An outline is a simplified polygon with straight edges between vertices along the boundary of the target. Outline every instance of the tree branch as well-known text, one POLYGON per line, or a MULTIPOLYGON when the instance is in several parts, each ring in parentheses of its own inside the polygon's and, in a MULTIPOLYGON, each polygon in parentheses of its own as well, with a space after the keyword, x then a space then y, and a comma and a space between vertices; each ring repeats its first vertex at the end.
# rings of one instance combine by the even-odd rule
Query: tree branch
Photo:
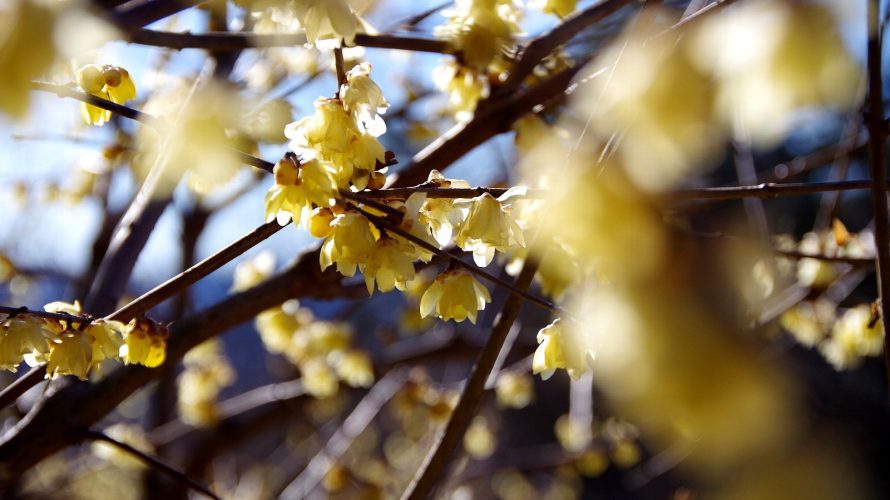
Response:
MULTIPOLYGON (((885 187, 887 182, 885 162, 885 151, 884 110, 882 92, 882 62, 880 28, 880 8, 878 0, 869 0, 868 5, 868 45, 867 58, 868 80, 868 105, 867 124, 869 132, 869 167, 873 182, 871 190, 875 223, 875 244, 877 249, 876 264, 882 321, 886 326, 890 313, 890 214, 888 214, 888 197, 885 187)), ((884 344, 884 358, 888 382, 890 387, 890 340, 885 335, 884 344)))
MULTIPOLYGON (((432 447, 410 483, 402 495, 402 500, 422 500, 429 496, 448 464, 451 454, 460 441, 484 394, 486 382, 497 359, 508 333, 522 306, 521 297, 512 294, 506 301, 503 309, 492 329, 492 333, 481 351, 449 420, 444 429, 438 432, 432 447)), ((524 290, 528 288, 537 270, 537 262, 528 259, 516 280, 515 287, 524 290)))
POLYGON ((219 496, 215 494, 208 488, 172 466, 163 461, 158 457, 153 456, 138 449, 126 443, 114 439, 106 434, 99 431, 87 431, 85 437, 91 440, 105 442, 126 452, 136 457, 152 468, 166 475, 176 481, 215 500, 220 500, 219 496))
MULTIPOLYGON (((204 33, 174 32, 139 29, 128 35, 127 40, 136 44, 176 49, 206 49, 216 51, 233 51, 252 48, 287 47, 302 46, 308 42, 304 33, 263 34, 240 32, 208 32, 204 33)), ((353 46, 446 54, 452 52, 450 44, 443 40, 402 35, 380 34, 356 34, 353 46)))

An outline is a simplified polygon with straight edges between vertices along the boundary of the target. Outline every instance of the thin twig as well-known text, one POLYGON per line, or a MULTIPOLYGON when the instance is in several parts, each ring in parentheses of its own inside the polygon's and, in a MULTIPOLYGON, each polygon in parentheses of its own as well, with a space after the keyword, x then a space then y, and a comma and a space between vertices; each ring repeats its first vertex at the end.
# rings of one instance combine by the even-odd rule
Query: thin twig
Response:
POLYGON ((241 255, 248 250, 279 231, 283 226, 276 221, 272 221, 262 225, 231 244, 137 298, 108 316, 110 320, 126 321, 141 316, 154 306, 179 293, 209 274, 241 255))
MULTIPOLYGON (((882 89, 882 64, 880 22, 880 8, 878 0, 870 0, 868 4, 868 31, 869 35, 867 59, 868 77, 868 105, 867 124, 869 132, 869 165, 873 184, 871 189, 875 222, 875 243, 877 250, 877 260, 876 264, 879 294, 881 305, 881 315, 885 324, 890 315, 890 215, 888 215, 888 199, 886 186, 884 112, 882 89)), ((884 337, 884 358, 888 381, 890 384, 890 338, 884 337)))
MULTIPOLYGON (((447 467, 450 456, 462 437, 485 392, 485 385, 508 333, 522 306, 521 296, 513 295, 508 297, 501 313, 492 328, 492 332, 472 369, 464 389, 451 416, 446 425, 437 435, 432 447, 402 495, 402 500, 416 500, 425 499, 432 492, 440 477, 447 467)), ((537 270, 537 262, 528 259, 516 280, 515 288, 523 290, 528 288, 537 270)))
POLYGON ((347 78, 343 53, 343 49, 339 47, 334 48, 335 70, 338 84, 336 94, 339 99, 342 87, 347 84, 347 78))
POLYGON ((871 266, 875 264, 875 259, 873 258, 842 256, 833 256, 821 254, 811 254, 794 250, 790 250, 774 249, 774 252, 784 257, 795 259, 812 259, 830 262, 848 264, 856 266, 871 266))
POLYGON ((303 470, 285 489, 279 497, 283 498, 306 498, 318 484, 336 462, 346 453, 353 442, 367 427, 378 413, 404 384, 408 378, 408 369, 397 369, 389 372, 374 385, 345 420, 342 425, 328 441, 324 448, 314 456, 303 470))
POLYGON ((216 500, 220 500, 220 497, 215 494, 208 488, 162 460, 158 457, 153 456, 138 449, 126 443, 117 440, 100 431, 86 431, 86 437, 91 440, 104 442, 114 446, 125 452, 130 454, 139 459, 152 468, 166 475, 172 479, 216 500))
POLYGON ((835 191, 864 190, 871 189, 873 183, 869 180, 847 180, 849 181, 801 183, 776 183, 768 182, 755 185, 723 187, 697 188, 680 190, 665 194, 664 198, 670 201, 716 200, 732 200, 744 198, 772 198, 780 196, 797 195, 835 191))
MULTIPOLYGON (((291 47, 304 45, 308 42, 304 33, 260 34, 256 33, 232 32, 180 33, 140 29, 129 35, 128 41, 136 44, 176 49, 207 49, 215 51, 233 51, 254 48, 291 47)), ((379 34, 356 34, 353 45, 369 48, 391 49, 418 52, 447 54, 452 52, 451 44, 444 40, 403 35, 379 34)))
POLYGON ((568 317, 572 316, 568 312, 548 301, 534 295, 485 271, 476 265, 465 262, 455 255, 439 248, 423 240, 383 218, 370 213, 353 204, 353 206, 378 227, 392 233, 396 234, 429 251, 452 262, 461 267, 518 297, 526 300, 548 311, 568 317))
POLYGON ((11 316, 25 314, 53 320, 80 323, 82 324, 91 322, 93 318, 86 316, 81 316, 64 313, 60 313, 37 310, 33 310, 26 307, 20 307, 0 306, 0 314, 4 314, 11 316))

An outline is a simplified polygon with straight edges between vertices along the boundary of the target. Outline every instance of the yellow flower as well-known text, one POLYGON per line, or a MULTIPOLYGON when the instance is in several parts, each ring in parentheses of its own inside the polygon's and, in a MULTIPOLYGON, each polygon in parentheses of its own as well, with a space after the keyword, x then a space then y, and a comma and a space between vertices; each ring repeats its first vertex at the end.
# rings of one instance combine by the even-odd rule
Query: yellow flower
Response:
POLYGON ((536 5, 543 13, 556 15, 560 18, 564 18, 571 14, 575 11, 577 4, 577 0, 539 0, 536 5))
POLYGON ((435 315, 443 320, 453 319, 457 322, 461 322, 468 318, 475 325, 478 311, 483 310, 486 304, 491 301, 491 297, 487 289, 465 270, 452 270, 441 273, 434 281, 422 296, 420 304, 421 317, 427 317, 435 310, 435 315))
POLYGON ((92 322, 83 330, 83 335, 89 342, 92 348, 92 363, 94 366, 106 359, 116 359, 119 355, 120 348, 123 342, 122 337, 122 333, 125 329, 124 325, 117 321, 108 321, 100 319, 92 322))
POLYGON ((332 358, 334 367, 339 378, 351 387, 370 387, 374 381, 374 372, 371 360, 367 354, 363 352, 355 350, 335 352, 332 358))
POLYGON ((356 122, 361 125, 363 130, 376 137, 384 133, 386 129, 385 123, 379 115, 384 113, 389 105, 380 88, 370 77, 371 65, 365 61, 350 69, 347 75, 347 83, 341 86, 340 95, 345 110, 351 114, 356 122))
POLYGON ((464 448, 470 456, 477 460, 489 457, 494 451, 497 444, 496 438, 485 418, 481 416, 475 416, 464 435, 463 442, 464 448))
POLYGON ((442 12, 451 19, 444 25, 436 28, 435 34, 451 42, 454 50, 460 53, 462 62, 474 70, 484 71, 496 56, 511 44, 513 35, 520 31, 517 23, 518 13, 511 1, 470 0, 457 2, 455 8, 442 12))
POLYGON ((358 265, 368 263, 376 248, 374 235, 371 230, 370 222, 361 214, 350 212, 336 216, 331 224, 332 230, 323 244, 320 253, 320 263, 322 270, 327 269, 331 264, 336 263, 338 272, 346 276, 353 276, 358 265))
POLYGON ((242 291, 252 288, 266 279, 274 272, 275 264, 275 256, 273 252, 267 250, 258 254, 253 258, 239 262, 233 274, 233 280, 232 291, 242 291))
POLYGON ((472 118, 478 102, 488 96, 490 90, 487 79, 481 74, 460 65, 455 61, 451 60, 441 64, 434 69, 432 75, 434 83, 438 89, 448 94, 448 101, 451 111, 455 114, 455 118, 460 121, 466 121, 472 118))
POLYGON ((124 336, 124 344, 120 347, 119 354, 125 364, 139 364, 154 368, 161 365, 165 361, 166 347, 166 339, 169 334, 166 328, 162 326, 145 319, 134 319, 127 326, 124 336))
POLYGON ((581 455, 574 465, 580 473, 588 477, 598 477, 604 473, 608 467, 610 463, 609 459, 605 451, 599 448, 594 448, 581 455))
POLYGON ((332 232, 331 224, 335 217, 332 210, 327 207, 317 207, 311 212, 308 227, 309 231, 311 235, 317 238, 325 238, 332 232))
POLYGON ((265 200, 266 221, 277 220, 281 225, 291 218, 305 228, 308 224, 311 211, 315 205, 325 207, 331 205, 337 186, 332 167, 315 159, 302 162, 293 155, 288 155, 276 163, 274 170, 276 184, 268 190, 265 200))
POLYGON ((255 320, 255 325, 262 341, 268 351, 272 353, 283 353, 289 346, 296 332, 313 321, 313 316, 310 310, 299 307, 299 303, 295 300, 290 300, 278 307, 271 308, 260 313, 255 320))
POLYGON ((534 398, 534 382, 530 376, 526 373, 518 373, 510 371, 505 372, 498 376, 496 386, 496 394, 498 405, 505 408, 511 408, 520 409, 529 405, 534 398))
POLYGON ((55 337, 50 343, 51 348, 46 367, 46 377, 54 379, 60 375, 73 375, 85 381, 93 362, 92 355, 94 350, 89 340, 83 333, 68 330, 55 337))
POLYGON ((538 332, 537 336, 538 346, 534 354, 532 368, 534 374, 541 373, 544 380, 548 379, 556 369, 562 368, 567 370, 572 378, 577 379, 584 373, 589 371, 593 356, 588 344, 576 331, 577 328, 566 328, 558 318, 552 323, 538 332))
POLYGON ((414 279, 415 272, 413 263, 415 252, 413 244, 402 242, 390 237, 381 237, 376 243, 372 254, 367 263, 363 264, 360 268, 365 280, 369 294, 373 294, 375 283, 381 292, 388 292, 395 288, 403 289, 406 282, 414 279))
POLYGON ((190 350, 183 359, 183 364, 185 368, 178 381, 178 410, 184 422, 197 426, 206 426, 215 423, 218 419, 217 398, 220 391, 234 381, 234 373, 227 359, 221 351, 218 341, 211 340, 203 343, 190 350))
POLYGON ((305 325, 295 332, 284 353, 287 358, 295 364, 300 365, 304 360, 317 358, 324 359, 329 355, 348 348, 352 334, 348 324, 339 322, 321 321, 315 321, 305 325))
MULTIPOLYGON (((77 84, 86 92, 92 95, 120 104, 135 98, 136 94, 135 84, 127 71, 120 67, 108 65, 101 66, 90 64, 80 68, 76 75, 77 84)), ((85 103, 81 103, 81 116, 87 124, 100 126, 111 119, 111 112, 107 110, 85 103)))
POLYGON ((313 44, 320 47, 339 46, 341 38, 347 46, 353 45, 355 36, 362 28, 362 22, 345 0, 307 0, 294 3, 296 16, 305 30, 308 44, 313 44))
POLYGON ((571 452, 578 452, 588 447, 592 440, 592 429, 590 423, 581 419, 574 418, 569 414, 564 414, 557 419, 554 425, 554 432, 559 442, 564 449, 571 452))
POLYGON ((505 252, 516 246, 524 246, 524 238, 521 229, 510 213, 499 201, 489 194, 485 193, 471 201, 469 211, 455 238, 455 243, 463 250, 473 252, 475 263, 480 266, 487 266, 494 258, 495 250, 505 252))
POLYGON ((833 326, 831 337, 819 346, 824 357, 838 370, 853 368, 860 366, 863 356, 873 356, 881 353, 883 348, 884 328, 881 320, 873 318, 873 314, 869 305, 864 304, 847 310, 833 326))
POLYGON ((55 337, 54 333, 48 329, 45 322, 40 318, 27 314, 23 314, 6 320, 0 324, 0 368, 14 372, 22 361, 24 356, 31 354, 44 355, 50 352, 48 340, 55 337))
POLYGON ((337 378, 331 369, 323 359, 317 358, 310 358, 300 364, 303 386, 308 393, 317 398, 326 398, 335 395, 338 389, 338 382, 337 378))
POLYGON ((2 9, 3 22, 0 22, 0 89, 0 110, 17 118, 23 117, 29 108, 31 90, 29 86, 32 79, 39 76, 52 62, 55 56, 55 49, 53 43, 53 33, 55 22, 55 16, 51 9, 47 8, 47 3, 28 0, 4 1, 2 9))
POLYGON ((779 320, 779 324, 792 335, 802 346, 813 347, 825 338, 836 319, 836 304, 824 299, 815 301, 804 301, 782 314, 779 320))

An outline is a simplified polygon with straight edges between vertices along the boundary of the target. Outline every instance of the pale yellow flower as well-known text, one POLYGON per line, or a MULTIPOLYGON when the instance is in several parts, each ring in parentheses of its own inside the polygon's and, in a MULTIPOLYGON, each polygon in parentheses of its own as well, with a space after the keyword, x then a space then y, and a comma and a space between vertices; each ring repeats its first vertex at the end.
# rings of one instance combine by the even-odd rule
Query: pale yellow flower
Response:
POLYGON ((405 289, 405 283, 413 279, 415 274, 413 262, 415 253, 414 245, 388 237, 381 237, 376 243, 373 251, 367 262, 359 267, 365 279, 369 294, 373 294, 375 284, 383 292, 388 292, 396 288, 405 289))
POLYGON ((53 44, 53 32, 56 21, 55 12, 47 7, 47 3, 28 0, 10 0, 0 5, 0 79, 0 110, 16 118, 24 117, 29 108, 31 90, 29 81, 40 76, 50 65, 54 59, 56 50, 53 44))
POLYGON ((520 409, 529 405, 534 398, 534 380, 526 373, 520 373, 509 371, 500 374, 497 379, 495 388, 498 405, 505 408, 511 408, 520 409))
POLYGON ((244 260, 238 263, 233 274, 233 280, 232 291, 243 291, 253 287, 265 280, 274 272, 275 264, 275 254, 268 250, 266 250, 249 259, 244 260))
POLYGON ((372 363, 370 358, 366 353, 356 350, 349 350, 337 352, 332 355, 332 361, 338 377, 349 386, 354 387, 370 387, 374 381, 374 372, 372 363))
POLYGON ((471 201, 467 215, 455 237, 455 243, 463 250, 472 252, 477 265, 484 267, 492 262, 496 250, 503 252, 517 246, 524 246, 523 232, 511 214, 509 210, 490 194, 485 193, 471 201))
POLYGON ((336 394, 338 390, 338 380, 334 372, 323 359, 317 358, 310 358, 300 363, 300 370, 302 374, 301 380, 306 391, 311 395, 317 398, 325 398, 330 397, 336 394))
POLYGON ((519 33, 518 19, 519 13, 511 1, 479 0, 462 0, 455 3, 455 8, 442 11, 450 19, 447 23, 436 28, 435 34, 451 42, 454 50, 459 53, 464 64, 477 71, 484 71, 494 59, 512 44, 514 35, 519 33))
POLYGON ((331 223, 332 230, 323 244, 320 253, 320 263, 323 271, 336 262, 338 272, 346 276, 353 276, 358 265, 367 264, 374 253, 376 246, 370 223, 363 215, 352 212, 337 215, 331 223))
POLYGON ((93 362, 92 357, 93 349, 88 338, 80 332, 70 330, 61 333, 50 341, 50 351, 46 367, 46 377, 54 379, 60 375, 73 375, 85 381, 93 362))
POLYGON ((782 314, 779 320, 779 324, 790 333, 802 345, 809 347, 814 347, 827 336, 836 319, 836 311, 837 305, 825 299, 821 299, 817 301, 804 301, 782 314))
POLYGON ((27 314, 23 314, 3 321, 0 325, 0 368, 14 372, 22 361, 24 356, 32 354, 43 355, 50 353, 49 339, 55 338, 54 332, 49 329, 43 319, 27 314))
POLYGON ((301 308, 296 300, 290 300, 280 306, 265 310, 258 315, 255 321, 255 325, 263 343, 268 351, 272 353, 283 353, 291 343, 296 332, 312 322, 314 318, 311 311, 305 308, 301 308))
POLYGON ((496 438, 484 416, 475 416, 464 434, 463 443, 464 448, 470 456, 477 460, 489 457, 495 450, 497 443, 496 438))
POLYGON ((303 227, 307 226, 311 212, 314 206, 326 207, 331 205, 337 188, 337 184, 333 166, 317 160, 300 161, 293 155, 289 155, 277 162, 274 168, 275 183, 266 194, 265 203, 266 221, 277 220, 281 225, 291 218, 303 227))
POLYGON ((557 16, 560 18, 564 18, 573 13, 577 6, 577 0, 537 0, 535 6, 540 9, 543 13, 557 16))
POLYGON ((442 272, 432 283, 421 298, 420 307, 421 316, 426 317, 435 311, 435 315, 443 320, 453 319, 458 322, 468 319, 475 325, 478 311, 483 310, 486 304, 491 301, 491 296, 487 289, 468 272, 458 269, 442 272))
POLYGON ((478 102, 489 95, 489 84, 484 75, 460 65, 454 59, 442 63, 433 70, 433 81, 438 89, 448 94, 448 102, 450 110, 455 114, 455 118, 460 121, 466 121, 472 118, 478 102))
POLYGON ((123 342, 122 335, 125 329, 125 325, 117 321, 109 321, 100 319, 92 321, 83 331, 83 335, 89 342, 92 347, 92 364, 95 365, 106 359, 118 359, 120 348, 123 342))
POLYGON ((361 125, 363 130, 376 137, 384 133, 386 129, 385 123, 379 115, 385 113, 389 105, 380 88, 370 77, 371 65, 365 61, 350 69, 347 75, 347 82, 341 86, 340 95, 345 110, 351 114, 356 122, 361 125))
MULTIPOLYGON (((134 82, 126 70, 118 66, 89 64, 80 68, 76 75, 77 84, 87 93, 113 102, 118 104, 122 104, 136 97, 136 90, 134 82)), ((100 126, 111 119, 111 112, 93 105, 81 102, 81 116, 87 124, 100 126)))
POLYGON ((572 378, 577 379, 584 373, 590 371, 594 355, 587 340, 579 330, 584 326, 577 326, 568 328, 558 319, 538 332, 537 336, 538 346, 534 354, 532 369, 535 374, 541 373, 544 380, 548 379, 556 369, 566 369, 572 378))

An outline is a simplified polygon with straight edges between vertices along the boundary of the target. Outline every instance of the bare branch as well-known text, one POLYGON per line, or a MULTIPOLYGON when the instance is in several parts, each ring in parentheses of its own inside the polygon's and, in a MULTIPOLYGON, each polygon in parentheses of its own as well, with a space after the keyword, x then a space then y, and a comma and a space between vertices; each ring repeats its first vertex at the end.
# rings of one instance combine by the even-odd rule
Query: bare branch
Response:
POLYGON ((117 440, 99 431, 87 431, 86 437, 91 440, 104 442, 116 447, 123 451, 136 457, 152 468, 166 475, 174 480, 191 488, 215 500, 220 500, 220 497, 215 494, 208 488, 162 460, 158 457, 153 456, 138 449, 126 443, 117 440))

